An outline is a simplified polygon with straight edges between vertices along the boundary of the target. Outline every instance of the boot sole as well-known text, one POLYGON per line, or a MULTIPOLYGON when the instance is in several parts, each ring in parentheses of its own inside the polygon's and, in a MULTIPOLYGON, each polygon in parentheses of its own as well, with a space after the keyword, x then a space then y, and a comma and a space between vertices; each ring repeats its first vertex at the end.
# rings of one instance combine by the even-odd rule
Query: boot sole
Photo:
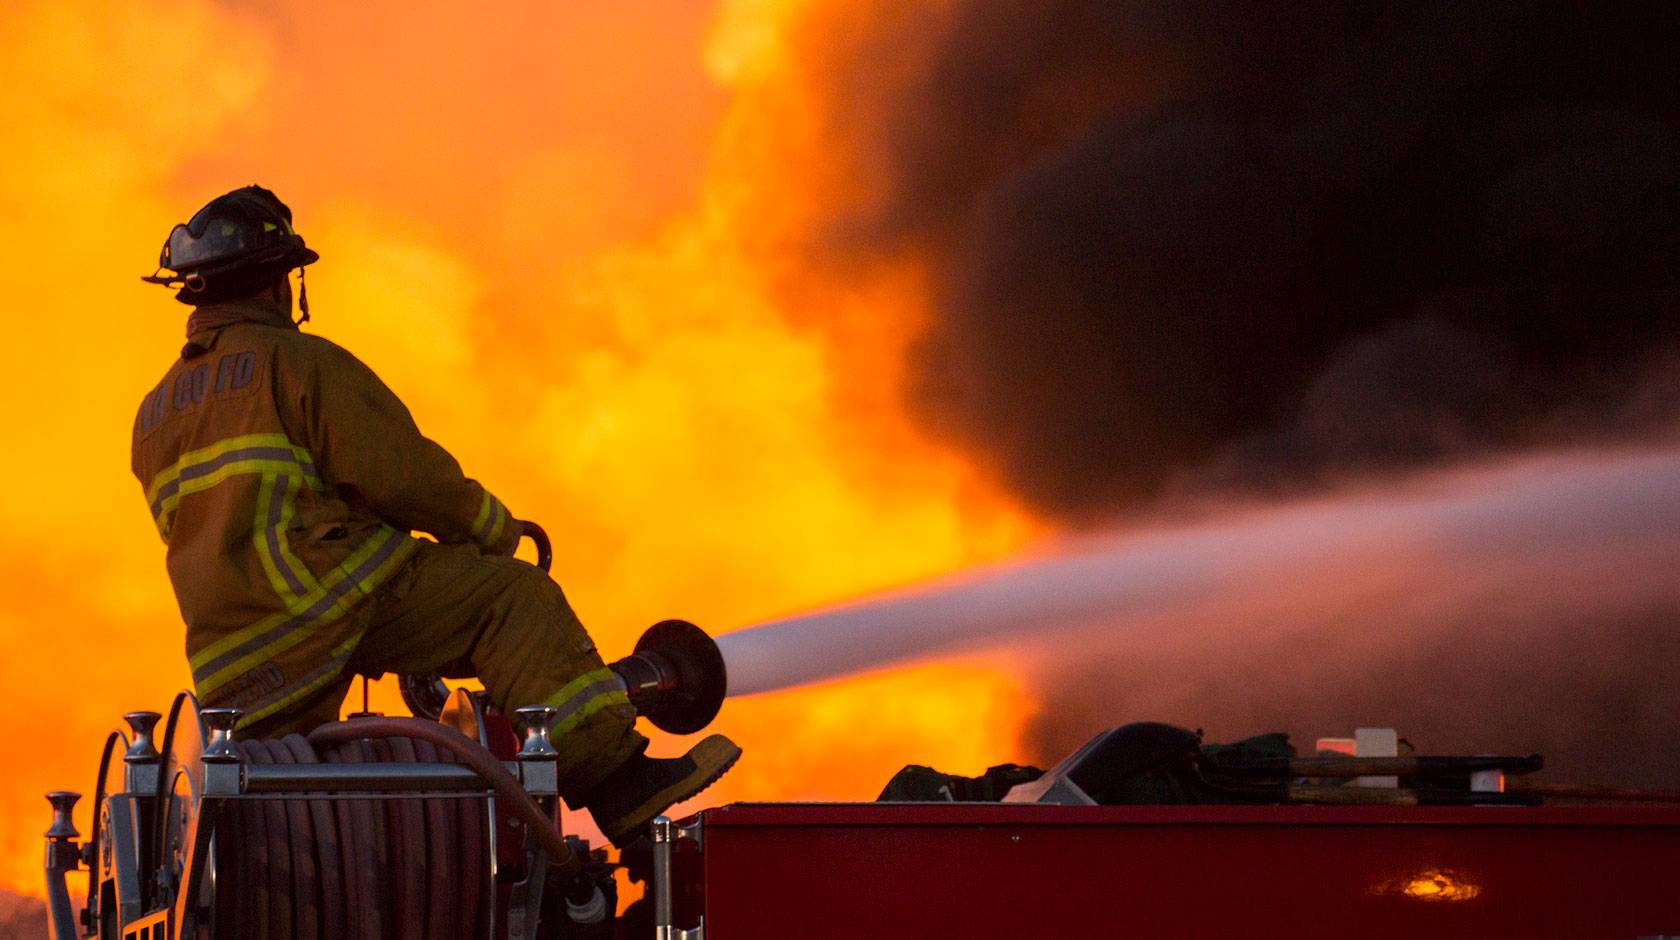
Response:
POLYGON ((655 793, 622 818, 633 821, 604 833, 617 846, 628 836, 635 836, 652 821, 654 817, 672 805, 700 794, 730 769, 743 753, 740 747, 721 735, 714 735, 702 741, 689 754, 697 766, 695 773, 655 793))

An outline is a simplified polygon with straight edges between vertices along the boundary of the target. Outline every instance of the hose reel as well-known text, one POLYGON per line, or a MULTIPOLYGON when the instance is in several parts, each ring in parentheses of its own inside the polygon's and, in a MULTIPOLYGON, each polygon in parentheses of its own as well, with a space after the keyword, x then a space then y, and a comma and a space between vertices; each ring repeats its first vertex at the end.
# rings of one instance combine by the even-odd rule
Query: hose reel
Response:
MULTIPOLYGON (((489 709, 486 693, 451 692, 438 676, 400 676, 400 688, 416 719, 363 715, 277 740, 235 740, 238 710, 202 707, 191 692, 177 694, 165 719, 156 712, 131 712, 106 739, 95 791, 95 831, 83 845, 69 817, 77 794, 53 793, 54 825, 48 832, 47 881, 54 940, 246 937, 365 938, 611 937, 616 891, 610 867, 590 856, 586 844, 559 834, 555 753, 548 738, 559 712, 549 705, 517 709, 522 743, 507 718, 489 709), (85 865, 92 873, 79 931, 73 923, 64 875, 85 865)), ((664 730, 684 734, 699 730, 716 716, 728 687, 723 661, 715 642, 691 622, 668 619, 647 630, 630 656, 610 664, 639 713, 664 730)), ((553 554, 541 527, 522 522, 522 534, 537 544, 537 564, 547 571, 553 554)))
POLYGON ((234 709, 201 709, 191 693, 182 692, 169 710, 160 750, 149 746, 154 713, 129 715, 133 737, 117 731, 108 736, 99 779, 94 833, 85 847, 77 846, 68 813, 74 794, 55 794, 60 821, 49 836, 49 891, 84 859, 92 870, 82 932, 71 928, 67 894, 52 912, 57 937, 174 937, 339 938, 610 937, 614 894, 610 870, 590 859, 586 844, 559 834, 554 754, 546 738, 559 713, 546 705, 519 710, 526 737, 519 747, 506 720, 485 708, 482 698, 456 693, 454 727, 422 719, 365 716, 276 740, 234 740, 234 709), (475 741, 454 729, 462 725, 479 729, 475 741))

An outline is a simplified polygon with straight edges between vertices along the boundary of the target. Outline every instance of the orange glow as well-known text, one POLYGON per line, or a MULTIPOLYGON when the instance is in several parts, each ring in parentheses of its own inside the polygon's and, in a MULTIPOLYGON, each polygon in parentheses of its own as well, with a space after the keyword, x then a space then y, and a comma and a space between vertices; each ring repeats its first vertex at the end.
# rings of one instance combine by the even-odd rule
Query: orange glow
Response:
POLYGON ((1460 874, 1445 869, 1428 869, 1408 878, 1398 879, 1383 886, 1379 893, 1402 896, 1416 901, 1449 903, 1469 901, 1481 894, 1481 887, 1467 880, 1460 874))
MULTIPOLYGON (((0 11, 0 244, 8 254, 7 412, 0 540, 9 600, 0 613, 0 684, 12 722, 0 792, 0 884, 38 894, 45 789, 92 789, 98 745, 125 709, 162 708, 187 681, 179 620, 127 453, 133 409, 179 348, 185 308, 135 278, 150 271, 164 233, 208 198, 251 181, 276 189, 324 260, 309 272, 316 331, 354 349, 407 400, 422 426, 519 513, 541 521, 556 538, 556 575, 609 656, 626 650, 647 623, 677 615, 722 630, 1004 556, 1038 533, 1038 525, 981 482, 962 457, 928 445, 902 413, 895 388, 905 346, 923 319, 922 269, 915 256, 887 257, 850 272, 811 270, 797 237, 820 208, 867 196, 867 182, 841 176, 801 61, 822 32, 808 29, 808 4, 728 0, 716 12, 685 3, 499 5, 494 15, 396 4, 280 4, 271 10, 183 0, 159 15, 140 5, 21 2, 0 11)), ((967 774, 1011 758, 1032 703, 1000 668, 944 663, 728 704, 716 727, 744 743, 749 757, 707 798, 872 798, 894 770, 912 760, 967 774)))

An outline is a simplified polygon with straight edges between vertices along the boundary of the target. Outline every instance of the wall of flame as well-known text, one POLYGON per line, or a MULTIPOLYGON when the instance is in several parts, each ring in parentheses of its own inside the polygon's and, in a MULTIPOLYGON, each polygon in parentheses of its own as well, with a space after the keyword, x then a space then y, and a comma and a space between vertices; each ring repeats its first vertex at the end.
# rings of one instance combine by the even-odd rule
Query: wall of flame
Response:
MULTIPOLYGON (((1005 555, 1036 535, 1040 526, 977 478, 962 457, 926 444, 905 419, 895 390, 901 354, 923 318, 917 258, 881 257, 854 271, 819 270, 800 249, 819 208, 870 194, 835 158, 818 86, 823 44, 844 42, 844 12, 788 2, 585 4, 513 3, 423 12, 409 4, 96 3, 11 2, 0 11, 0 244, 4 248, 6 412, 0 510, 0 689, 9 719, 0 789, 0 884, 37 893, 45 789, 91 789, 100 741, 125 709, 162 708, 186 681, 181 628, 127 452, 135 404, 177 353, 185 308, 141 282, 168 227, 223 190, 258 181, 285 197, 322 260, 309 274, 317 331, 357 351, 407 400, 422 426, 521 514, 541 521, 556 538, 556 574, 609 656, 626 649, 648 622, 679 615, 722 630, 1005 555)), ((1012 757, 1031 701, 1005 671, 970 662, 937 664, 728 704, 717 726, 745 744, 749 757, 708 798, 871 798, 894 770, 910 760, 971 773, 1012 757)))

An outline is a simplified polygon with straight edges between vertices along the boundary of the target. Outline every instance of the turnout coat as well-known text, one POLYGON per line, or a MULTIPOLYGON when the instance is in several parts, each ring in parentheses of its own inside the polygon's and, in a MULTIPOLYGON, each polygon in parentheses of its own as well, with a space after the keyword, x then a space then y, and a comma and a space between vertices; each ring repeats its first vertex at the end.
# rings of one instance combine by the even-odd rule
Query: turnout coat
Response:
POLYGON ((186 647, 198 696, 207 705, 241 707, 243 727, 293 706, 338 681, 366 626, 353 612, 399 569, 419 545, 411 531, 427 532, 445 545, 471 543, 488 554, 511 555, 520 529, 501 502, 470 478, 447 451, 421 434, 406 407, 372 371, 347 351, 320 337, 302 333, 268 302, 260 298, 200 308, 189 323, 189 343, 139 408, 133 429, 132 464, 167 550, 167 568, 187 627, 186 647))

